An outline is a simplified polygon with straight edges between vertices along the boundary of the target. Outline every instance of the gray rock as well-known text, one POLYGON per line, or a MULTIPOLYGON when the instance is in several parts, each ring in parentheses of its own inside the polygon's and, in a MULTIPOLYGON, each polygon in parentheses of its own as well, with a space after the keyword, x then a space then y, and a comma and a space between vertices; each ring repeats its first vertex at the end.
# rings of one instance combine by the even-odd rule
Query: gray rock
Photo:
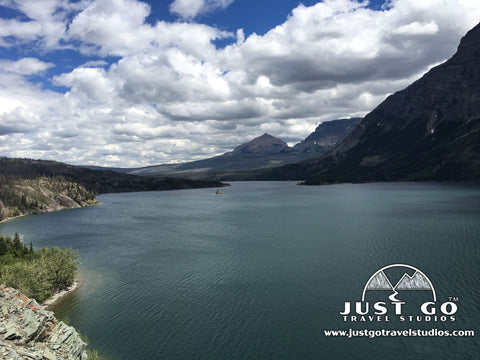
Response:
POLYGON ((57 360, 57 358, 54 353, 47 348, 46 348, 44 353, 43 355, 43 359, 48 360, 57 360))
POLYGON ((7 356, 7 360, 22 360, 21 358, 15 350, 16 349, 10 349, 10 350, 7 356))
POLYGON ((26 298, 21 293, 14 289, 0 289, 0 333, 0 359, 25 360, 87 360, 86 345, 74 328, 56 320, 54 314, 40 306, 35 300, 26 298))

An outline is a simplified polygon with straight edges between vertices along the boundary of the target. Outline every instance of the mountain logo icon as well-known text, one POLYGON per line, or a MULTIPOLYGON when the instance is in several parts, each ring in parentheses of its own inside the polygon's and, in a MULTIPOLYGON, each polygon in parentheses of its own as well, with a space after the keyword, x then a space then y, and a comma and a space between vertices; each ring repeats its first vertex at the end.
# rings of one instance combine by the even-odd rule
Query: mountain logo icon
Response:
POLYGON ((410 265, 402 264, 393 264, 384 267, 375 272, 366 283, 362 296, 362 301, 365 301, 367 291, 376 290, 392 291, 393 293, 390 298, 394 301, 400 301, 395 298, 399 291, 431 291, 433 299, 433 301, 436 301, 436 294, 432 283, 428 277, 420 270, 410 265), (399 280, 395 282, 392 282, 387 275, 385 271, 391 269, 396 269, 396 271, 401 273, 403 270, 403 274, 399 280), (413 272, 413 275, 408 274, 413 272))

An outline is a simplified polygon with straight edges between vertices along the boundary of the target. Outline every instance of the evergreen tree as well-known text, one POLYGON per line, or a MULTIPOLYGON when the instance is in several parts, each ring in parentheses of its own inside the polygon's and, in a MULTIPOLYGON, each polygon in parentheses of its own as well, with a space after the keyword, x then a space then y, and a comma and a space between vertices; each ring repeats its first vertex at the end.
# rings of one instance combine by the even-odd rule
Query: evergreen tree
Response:
POLYGON ((15 233, 15 235, 13 241, 13 245, 14 251, 16 256, 20 256, 19 257, 23 255, 23 250, 24 246, 22 242, 18 233, 15 233))
POLYGON ((57 292, 66 289, 72 285, 78 273, 78 256, 76 252, 71 249, 45 248, 35 252, 30 241, 30 248, 25 247, 18 234, 16 234, 13 240, 9 237, 0 236, 0 284, 16 288, 24 293, 27 297, 34 297, 38 301, 42 302, 57 292))
POLYGON ((1 256, 5 255, 9 253, 9 238, 8 238, 1 236, 0 237, 0 256, 1 256))

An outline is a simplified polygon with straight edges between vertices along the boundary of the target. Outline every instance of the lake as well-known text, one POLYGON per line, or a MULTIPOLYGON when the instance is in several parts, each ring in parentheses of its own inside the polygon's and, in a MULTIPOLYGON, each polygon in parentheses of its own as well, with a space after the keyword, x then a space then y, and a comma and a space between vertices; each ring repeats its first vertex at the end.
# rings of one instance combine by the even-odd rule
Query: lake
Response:
MULTIPOLYGON (((56 306, 55 313, 88 336, 92 346, 106 359, 300 359, 476 359, 480 351, 480 306, 478 301, 480 285, 480 186, 476 184, 420 183, 345 184, 315 187, 297 186, 292 182, 236 182, 216 196, 213 189, 207 189, 101 195, 100 206, 25 217, 0 225, 0 233, 10 235, 19 232, 38 249, 43 246, 71 247, 79 252, 81 263, 81 287, 56 306), (452 302, 443 309, 450 313, 455 305, 454 321, 429 320, 417 309, 410 314, 423 316, 422 321, 402 322, 389 310, 391 322, 345 322, 340 313, 348 302, 360 302, 366 282, 376 271, 390 264, 408 264, 420 270, 431 281, 437 296, 436 315, 441 316, 440 303, 452 302), (476 330, 475 337, 334 337, 325 335, 325 330, 346 330, 350 328, 374 330, 389 329, 435 329, 439 331, 476 330)), ((430 296, 430 291, 402 291, 398 299, 415 294, 430 296)), ((391 292, 373 291, 388 304, 391 292)), ((404 270, 398 269, 397 274, 387 274, 390 280, 401 277, 404 270)))

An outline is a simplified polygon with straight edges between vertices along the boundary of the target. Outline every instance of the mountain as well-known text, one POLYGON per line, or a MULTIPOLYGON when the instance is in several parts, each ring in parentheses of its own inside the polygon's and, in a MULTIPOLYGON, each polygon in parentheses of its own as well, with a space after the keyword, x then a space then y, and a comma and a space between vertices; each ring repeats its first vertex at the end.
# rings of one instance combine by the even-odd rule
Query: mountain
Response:
POLYGON ((196 179, 213 179, 211 178, 226 180, 237 179, 246 176, 245 172, 252 169, 272 167, 301 160, 290 153, 291 149, 284 141, 268 134, 265 134, 247 143, 235 147, 233 151, 214 157, 191 162, 176 164, 169 164, 153 166, 130 170, 130 174, 146 176, 167 176, 196 179))
POLYGON ((269 134, 265 134, 239 146, 235 147, 233 151, 211 158, 185 163, 160 165, 130 170, 129 173, 137 175, 160 176, 158 175, 199 179, 213 178, 225 180, 238 180, 251 179, 252 170, 269 168, 297 162, 322 155, 331 149, 353 130, 361 119, 344 119, 325 122, 319 125, 316 130, 303 141, 293 147, 289 147, 286 142, 269 134))
POLYGON ((342 119, 329 121, 321 123, 315 130, 315 131, 299 144, 295 145, 295 148, 303 148, 307 146, 317 145, 322 147, 331 149, 341 143, 356 127, 363 118, 351 118, 349 119, 342 119))
POLYGON ((443 64, 433 68, 421 78, 403 90, 392 95, 366 116, 350 135, 336 148, 318 159, 311 160, 274 169, 258 176, 263 179, 306 179, 305 184, 317 184, 341 182, 388 181, 403 180, 480 180, 480 60, 480 23, 463 37, 455 55, 443 64))
POLYGON ((246 155, 263 156, 277 154, 289 148, 289 146, 282 140, 265 133, 265 134, 247 143, 238 146, 230 153, 224 154, 226 155, 228 154, 232 156, 246 155))

